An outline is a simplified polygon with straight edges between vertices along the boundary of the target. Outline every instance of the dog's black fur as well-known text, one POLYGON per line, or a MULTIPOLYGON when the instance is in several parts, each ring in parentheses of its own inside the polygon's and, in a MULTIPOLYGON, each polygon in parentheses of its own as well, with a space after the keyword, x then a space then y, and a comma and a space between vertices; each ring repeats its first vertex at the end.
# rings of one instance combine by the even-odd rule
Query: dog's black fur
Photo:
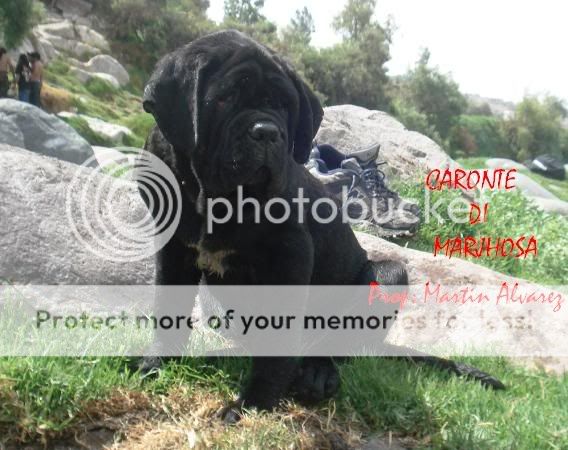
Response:
MULTIPOLYGON (((239 32, 223 31, 202 38, 162 58, 145 88, 144 109, 154 115, 157 125, 147 140, 146 149, 160 157, 169 165, 182 187, 183 205, 167 205, 173 208, 181 207, 182 219, 174 237, 157 255, 157 285, 197 285, 203 276, 208 284, 244 285, 345 285, 368 284, 375 279, 384 284, 407 285, 407 274, 402 264, 392 261, 371 263, 357 241, 349 225, 342 223, 340 217, 328 224, 318 223, 307 211, 302 224, 295 216, 281 224, 270 223, 264 216, 258 224, 245 214, 245 223, 238 224, 235 220, 216 226, 210 235, 205 230, 205 198, 223 197, 234 200, 237 186, 244 185, 246 195, 265 201, 276 196, 291 201, 303 187, 305 197, 311 200, 328 196, 323 185, 309 175, 303 165, 308 159, 312 141, 323 117, 321 105, 310 89, 278 55, 239 32), (253 134, 255 124, 268 124, 269 136, 253 134)), ((335 366, 329 358, 306 358, 303 362, 290 358, 254 358, 251 376, 237 403, 225 411, 225 419, 235 420, 240 406, 271 408, 284 396, 292 391, 306 398, 317 400, 334 393, 339 383, 335 366)), ((181 346, 187 342, 187 336, 170 336, 163 330, 156 337, 155 347, 181 346)), ((167 314, 175 299, 157 299, 157 314, 167 314)), ((145 370, 158 364, 160 359, 148 358, 144 363, 145 370)), ((325 216, 325 204, 320 216, 325 216)))

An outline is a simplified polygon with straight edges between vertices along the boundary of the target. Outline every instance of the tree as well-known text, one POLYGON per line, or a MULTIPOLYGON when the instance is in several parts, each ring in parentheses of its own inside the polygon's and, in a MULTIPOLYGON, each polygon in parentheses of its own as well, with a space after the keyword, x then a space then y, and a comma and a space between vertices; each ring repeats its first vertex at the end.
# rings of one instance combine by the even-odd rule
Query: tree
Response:
POLYGON ((225 0, 224 7, 225 20, 229 19, 246 25, 252 25, 266 19, 260 12, 264 5, 264 0, 225 0))
POLYGON ((563 102, 556 97, 548 96, 541 101, 536 97, 526 97, 516 107, 513 117, 502 121, 503 132, 511 147, 519 160, 531 158, 544 153, 550 153, 556 155, 565 160, 568 158, 568 131, 563 127, 562 120, 567 116, 567 111, 563 102))
POLYGON ((395 82, 394 95, 400 103, 416 109, 419 113, 424 114, 428 122, 443 140, 447 139, 453 126, 457 124, 460 116, 465 110, 468 103, 459 90, 459 86, 449 76, 442 73, 437 69, 429 66, 430 54, 429 49, 424 49, 414 68, 395 82))
POLYGON ((153 67, 158 57, 192 41, 202 35, 214 29, 214 25, 206 16, 207 1, 191 0, 114 0, 111 9, 104 17, 108 24, 107 31, 107 37, 111 40, 114 52, 118 54, 121 59, 136 66, 145 72, 149 72, 153 67))
POLYGON ((376 0, 349 0, 343 11, 334 19, 334 27, 344 35, 343 43, 318 51, 304 51, 302 60, 305 74, 315 88, 326 97, 327 104, 338 104, 349 103, 373 109, 389 109, 389 100, 386 94, 386 87, 388 83, 387 71, 385 65, 390 58, 391 27, 384 27, 372 19, 376 0))
POLYGON ((295 15, 291 20, 290 26, 290 30, 293 35, 297 37, 298 41, 307 45, 309 45, 311 40, 311 36, 314 31, 315 33, 315 27, 313 18, 306 6, 301 10, 296 10, 295 15))
POLYGON ((358 40, 363 33, 372 23, 372 18, 376 5, 376 0, 349 0, 343 10, 338 16, 334 18, 333 25, 334 29, 342 34, 348 39, 358 40))
POLYGON ((0 3, 0 31, 3 35, 4 43, 7 48, 14 48, 21 44, 27 34, 40 19, 43 11, 43 5, 33 0, 2 0, 0 3))

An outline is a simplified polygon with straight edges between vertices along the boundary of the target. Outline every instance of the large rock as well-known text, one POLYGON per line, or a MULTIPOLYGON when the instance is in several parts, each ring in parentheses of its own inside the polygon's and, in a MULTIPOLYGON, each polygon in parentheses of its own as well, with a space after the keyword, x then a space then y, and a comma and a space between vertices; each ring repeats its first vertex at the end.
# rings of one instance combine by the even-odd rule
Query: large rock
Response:
POLYGON ((44 63, 48 63, 60 54, 55 48, 52 43, 43 37, 39 36, 32 32, 32 36, 23 40, 19 47, 9 50, 10 56, 14 62, 17 62, 20 54, 25 53, 29 53, 35 51, 39 52, 44 63))
POLYGON ((382 145, 378 160, 384 160, 388 164, 383 168, 402 178, 411 178, 416 179, 416 175, 423 176, 430 170, 456 166, 457 164, 433 141, 420 133, 407 130, 399 121, 386 113, 379 111, 375 111, 352 105, 341 105, 326 108, 323 121, 316 137, 317 142, 332 144, 342 151, 347 153, 378 142, 382 145))
POLYGON ((78 57, 98 55, 99 54, 110 51, 110 46, 105 37, 88 26, 76 23, 76 17, 71 13, 72 20, 61 20, 61 16, 49 16, 44 23, 34 27, 30 36, 17 48, 12 50, 10 53, 13 58, 17 58, 20 53, 25 53, 33 51, 38 51, 42 57, 43 62, 48 62, 56 57, 62 52, 78 57))
POLYGON ((525 196, 530 197, 534 197, 551 200, 558 200, 558 197, 528 176, 522 173, 516 173, 516 177, 515 188, 521 191, 525 196))
POLYGON ((120 125, 109 123, 100 119, 84 115, 67 112, 63 112, 58 115, 65 118, 79 117, 86 121, 90 129, 96 133, 110 140, 116 144, 122 144, 125 137, 132 135, 132 131, 127 127, 120 125))
POLYGON ((98 73, 105 73, 111 75, 119 82, 121 86, 128 84, 130 80, 129 75, 125 68, 114 58, 108 55, 97 55, 81 67, 79 67, 89 72, 98 73))
POLYGON ((58 50, 66 52, 78 57, 96 55, 100 54, 101 50, 97 48, 77 40, 72 40, 57 36, 51 36, 43 35, 43 38, 46 39, 58 50))
POLYGON ((568 202, 558 199, 551 199, 539 197, 535 197, 527 196, 527 197, 535 206, 537 208, 545 212, 559 214, 564 216, 568 216, 568 202))
POLYGON ((107 52, 110 51, 110 46, 108 42, 105 37, 91 28, 87 26, 83 25, 76 25, 75 30, 77 34, 79 39, 84 43, 107 52))
POLYGON ((92 79, 97 78, 105 81, 117 89, 120 88, 120 84, 117 79, 113 76, 105 73, 97 73, 99 72, 92 73, 82 69, 78 67, 71 67, 70 71, 82 84, 86 83, 92 79))
POLYGON ((502 158, 490 158, 485 163, 488 168, 497 169, 503 168, 504 169, 508 169, 527 170, 527 167, 522 164, 517 162, 510 159, 502 158))
POLYGON ((37 26, 36 31, 42 34, 53 35, 65 39, 70 40, 74 40, 76 37, 75 29, 73 24, 70 20, 65 20, 60 22, 45 24, 41 24, 37 26))
POLYGON ((82 164, 94 156, 93 150, 86 140, 77 134, 75 130, 60 119, 41 110, 29 104, 9 99, 0 99, 0 143, 16 146, 41 154, 78 164, 82 164))
MULTIPOLYGON (((146 284, 152 282, 154 270, 152 259, 120 263, 98 257, 76 238, 67 215, 66 201, 73 177, 78 176, 78 186, 88 183, 97 183, 110 177, 96 173, 93 179, 89 178, 90 169, 83 169, 78 175, 78 166, 57 159, 41 156, 28 151, 0 144, 0 246, 2 253, 0 260, 0 279, 25 284, 146 284)), ((111 180, 118 189, 117 195, 112 197, 112 209, 118 217, 135 218, 145 215, 147 211, 134 184, 111 180)), ((70 195, 86 206, 97 204, 93 192, 84 198, 80 198, 81 191, 72 190, 70 195)), ((94 238, 89 245, 98 245, 94 238)))

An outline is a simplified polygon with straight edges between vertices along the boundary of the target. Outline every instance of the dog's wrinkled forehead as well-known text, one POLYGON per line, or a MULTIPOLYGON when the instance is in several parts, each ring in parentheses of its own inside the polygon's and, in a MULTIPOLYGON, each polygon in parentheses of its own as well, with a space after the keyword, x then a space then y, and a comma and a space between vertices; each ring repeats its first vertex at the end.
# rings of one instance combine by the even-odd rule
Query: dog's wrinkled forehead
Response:
POLYGON ((207 93, 208 86, 216 77, 231 74, 227 78, 236 78, 230 69, 248 64, 250 70, 257 68, 261 77, 268 78, 269 74, 278 74, 286 80, 287 90, 294 93, 292 120, 294 157, 298 162, 303 163, 308 157, 313 137, 321 121, 323 111, 317 98, 286 62, 272 51, 237 31, 222 31, 205 36, 165 56, 158 64, 145 89, 143 104, 145 110, 153 114, 161 131, 169 142, 177 148, 190 150, 198 147, 200 136, 200 126, 201 104, 207 93))

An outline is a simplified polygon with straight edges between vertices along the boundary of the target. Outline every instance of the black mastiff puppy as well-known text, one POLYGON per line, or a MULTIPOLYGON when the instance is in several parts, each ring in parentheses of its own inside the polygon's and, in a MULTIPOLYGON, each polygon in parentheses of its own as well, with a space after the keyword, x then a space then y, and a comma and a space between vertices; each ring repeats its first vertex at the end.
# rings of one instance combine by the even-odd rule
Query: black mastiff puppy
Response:
MULTIPOLYGON (((262 203, 276 196, 290 201, 297 196, 300 186, 311 201, 328 195, 322 185, 310 175, 303 165, 308 159, 312 142, 322 120, 323 110, 316 96, 285 61, 273 52, 237 31, 223 31, 206 36, 165 56, 158 64, 145 89, 143 104, 145 110, 155 117, 157 124, 146 142, 146 149, 166 162, 177 178, 182 190, 182 205, 165 205, 181 209, 182 219, 174 237, 157 255, 157 285, 197 285, 203 277, 208 284, 249 285, 358 285, 377 280, 383 284, 407 285, 405 267, 394 261, 371 263, 358 243, 349 225, 342 222, 340 215, 331 223, 321 224, 311 216, 308 207, 302 224, 293 213, 289 220, 277 225, 262 217, 259 224, 245 212, 242 224, 233 219, 207 232, 206 199, 222 197, 235 202, 238 185, 244 187, 244 197, 254 197, 262 203)), ((317 400, 333 394, 338 389, 338 375, 331 358, 307 358, 302 361, 292 358, 254 358, 251 375, 237 403, 224 410, 224 419, 237 420, 240 406, 270 409, 291 391, 302 394, 305 399, 317 400)), ((187 343, 187 336, 159 331, 153 350, 180 348, 187 343)), ((489 384, 499 383, 483 374, 445 360, 425 358, 429 361, 460 374, 471 374, 489 384)), ((156 314, 168 314, 175 299, 157 296, 156 314)), ((141 368, 148 371, 160 364, 160 358, 146 357, 141 368)))

